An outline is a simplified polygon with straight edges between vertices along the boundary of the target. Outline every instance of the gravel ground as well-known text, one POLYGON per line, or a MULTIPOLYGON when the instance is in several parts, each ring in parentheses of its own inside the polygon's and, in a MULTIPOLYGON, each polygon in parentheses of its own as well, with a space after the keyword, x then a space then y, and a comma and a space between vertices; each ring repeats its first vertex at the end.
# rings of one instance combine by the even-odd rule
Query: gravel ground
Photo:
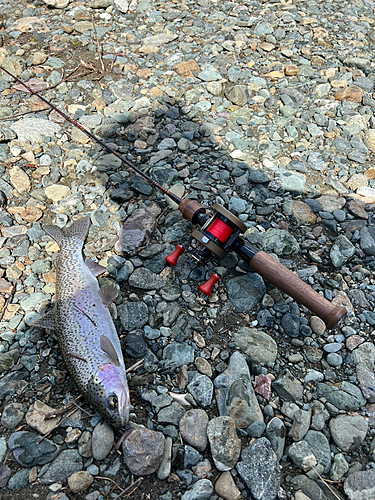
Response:
POLYGON ((222 278, 208 299, 197 288, 211 273, 184 254, 174 269, 167 266, 164 258, 180 243, 191 243, 191 226, 160 193, 27 92, 2 72, 0 76, 0 407, 0 499, 97 500, 117 498, 164 500, 274 500, 375 499, 375 346, 375 231, 373 223, 375 200, 375 130, 374 3, 370 0, 346 2, 284 1, 259 2, 98 0, 92 2, 0 0, 0 63, 40 92, 161 184, 210 208, 215 202, 235 211, 247 228, 244 238, 271 254, 334 304, 347 306, 348 315, 337 329, 327 332, 322 321, 248 269, 247 264, 231 254, 213 265, 222 278), (32 327, 32 321, 48 310, 55 291, 55 264, 59 248, 43 230, 43 223, 53 223, 63 228, 81 216, 90 216, 92 221, 84 255, 96 258, 108 271, 100 283, 118 283, 122 293, 110 307, 124 352, 134 410, 124 441, 115 449, 123 431, 111 429, 79 396, 63 362, 54 333, 32 327), (133 219, 141 220, 140 235, 129 232, 133 219), (44 416, 58 410, 52 419, 44 416))

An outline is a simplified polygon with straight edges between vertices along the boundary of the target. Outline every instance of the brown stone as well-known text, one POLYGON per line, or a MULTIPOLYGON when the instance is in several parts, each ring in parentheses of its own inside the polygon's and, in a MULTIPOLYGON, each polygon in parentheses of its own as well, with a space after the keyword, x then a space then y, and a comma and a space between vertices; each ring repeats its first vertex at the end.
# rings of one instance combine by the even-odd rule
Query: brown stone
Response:
POLYGON ((297 74, 299 70, 297 66, 293 65, 289 65, 284 68, 285 74, 287 76, 293 76, 297 74))
POLYGON ((68 485, 70 489, 73 493, 77 493, 85 491, 90 487, 93 482, 94 478, 88 471, 78 471, 71 475, 68 479, 68 485))
POLYGON ((200 69, 199 65, 197 64, 195 60, 191 59, 190 60, 181 62, 181 63, 176 64, 173 68, 182 78, 190 77, 194 77, 193 71, 199 71, 200 69))
POLYGON ((160 432, 156 432, 142 427, 131 430, 129 434, 125 439, 122 446, 124 456, 124 460, 131 473, 138 475, 146 475, 151 474, 157 470, 162 460, 164 451, 165 439, 164 435, 160 432))
POLYGON ((207 427, 209 420, 207 413, 201 409, 193 409, 186 412, 180 420, 179 425, 181 435, 184 441, 202 453, 206 448, 208 443, 207 434, 207 427))
POLYGON ((309 206, 305 203, 301 201, 297 200, 292 200, 284 204, 284 210, 287 215, 292 215, 295 220, 299 225, 303 224, 304 225, 311 225, 315 224, 317 219, 315 215, 309 206))
POLYGON ((20 211, 20 215, 22 219, 28 222, 35 222, 41 218, 43 214, 42 210, 37 207, 33 206, 27 208, 20 211))
POLYGON ((104 110, 106 106, 104 99, 98 98, 99 99, 95 99, 92 103, 95 107, 98 112, 104 110))
POLYGON ((348 350, 352 351, 366 340, 358 335, 352 335, 346 339, 346 346, 348 350))
POLYGON ((372 168, 367 169, 364 173, 365 176, 369 179, 375 179, 375 167, 370 167, 372 168))
POLYGON ((359 103, 363 100, 362 99, 363 93, 361 89, 357 87, 347 87, 349 88, 342 89, 337 91, 334 96, 336 100, 341 101, 345 99, 352 102, 359 103))
POLYGON ((368 219, 368 215, 364 208, 355 201, 353 200, 352 200, 348 203, 347 207, 349 211, 350 212, 354 215, 362 219, 368 219))
POLYGON ((270 52, 276 47, 272 43, 264 42, 260 44, 259 47, 266 52, 270 52))
POLYGON ((136 75, 137 77, 142 78, 148 78, 150 77, 152 73, 150 69, 148 68, 145 68, 137 70, 136 75))
POLYGON ((0 280, 0 292, 3 293, 9 293, 12 291, 13 287, 13 285, 4 279, 2 277, 0 280))
POLYGON ((59 416, 47 419, 45 417, 47 414, 52 413, 55 409, 43 403, 42 401, 36 400, 34 404, 30 408, 26 416, 26 421, 29 426, 33 429, 37 430, 40 434, 44 434, 49 432, 61 421, 61 416, 59 416))
POLYGON ((320 56, 312 56, 311 59, 311 64, 314 65, 319 66, 323 66, 325 63, 326 62, 325 59, 320 56))
POLYGON ((13 187, 21 194, 25 194, 30 191, 31 184, 28 175, 20 168, 15 166, 9 171, 10 181, 13 187))

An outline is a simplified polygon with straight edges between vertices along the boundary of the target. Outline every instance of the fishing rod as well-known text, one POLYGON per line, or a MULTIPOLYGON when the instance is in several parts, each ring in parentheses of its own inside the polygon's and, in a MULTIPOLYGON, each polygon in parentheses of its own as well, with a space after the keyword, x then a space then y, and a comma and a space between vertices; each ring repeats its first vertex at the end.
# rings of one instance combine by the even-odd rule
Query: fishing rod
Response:
MULTIPOLYGON (((178 244, 173 253, 165 258, 170 265, 175 266, 181 254, 186 251, 205 266, 207 261, 211 262, 212 255, 221 259, 231 251, 235 253, 248 264, 250 268, 279 289, 306 307, 324 321, 328 329, 332 329, 347 313, 346 308, 334 305, 297 277, 296 275, 266 253, 258 249, 242 238, 240 234, 244 233, 247 229, 246 225, 232 213, 219 204, 213 204, 211 213, 207 214, 205 209, 198 201, 180 198, 163 186, 158 183, 134 165, 123 156, 90 132, 21 80, 6 69, 0 66, 3 71, 50 107, 106 151, 116 156, 126 166, 130 168, 177 204, 179 210, 184 218, 196 226, 191 235, 201 246, 202 250, 192 250, 178 244)), ((206 295, 210 295, 213 287, 220 277, 213 271, 207 282, 199 286, 199 290, 206 295)))

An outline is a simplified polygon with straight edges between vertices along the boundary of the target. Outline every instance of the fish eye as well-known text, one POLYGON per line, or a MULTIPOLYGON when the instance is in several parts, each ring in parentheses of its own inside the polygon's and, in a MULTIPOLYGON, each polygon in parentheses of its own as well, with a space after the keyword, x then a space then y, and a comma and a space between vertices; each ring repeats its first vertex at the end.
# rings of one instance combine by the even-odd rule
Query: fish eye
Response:
POLYGON ((117 408, 118 404, 118 399, 116 395, 112 394, 108 397, 108 402, 110 407, 114 409, 115 408, 117 408))

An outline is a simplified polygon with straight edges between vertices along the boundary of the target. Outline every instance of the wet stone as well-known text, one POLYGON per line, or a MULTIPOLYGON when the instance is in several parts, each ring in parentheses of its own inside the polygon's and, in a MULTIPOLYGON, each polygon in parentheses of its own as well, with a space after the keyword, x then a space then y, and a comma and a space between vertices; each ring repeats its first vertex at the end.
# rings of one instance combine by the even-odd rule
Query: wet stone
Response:
POLYGON ((42 483, 46 483, 49 484, 65 480, 66 479, 73 474, 81 470, 83 466, 81 457, 76 449, 69 449, 61 452, 53 462, 43 467, 40 472, 39 477, 42 483))

